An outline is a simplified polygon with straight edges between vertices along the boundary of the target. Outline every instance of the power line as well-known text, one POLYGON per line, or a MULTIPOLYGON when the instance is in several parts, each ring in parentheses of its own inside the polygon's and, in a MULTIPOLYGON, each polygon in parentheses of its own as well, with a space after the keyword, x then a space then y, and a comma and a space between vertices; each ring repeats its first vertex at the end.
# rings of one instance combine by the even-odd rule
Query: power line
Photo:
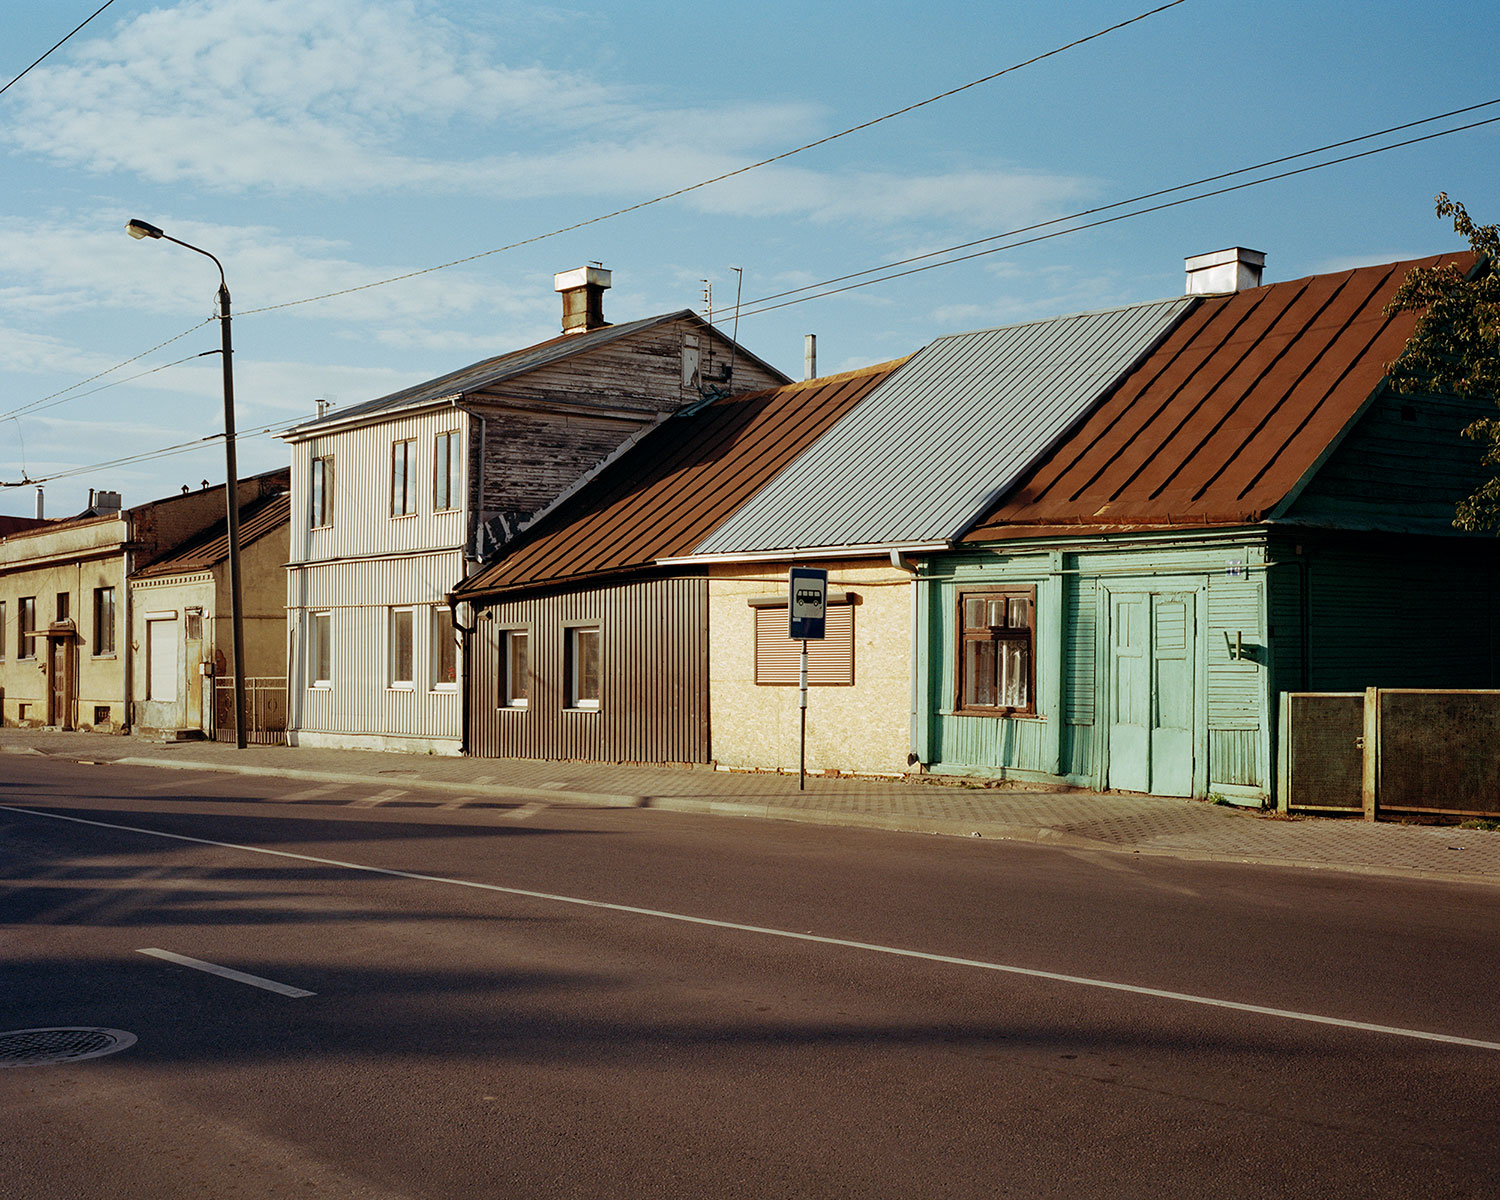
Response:
POLYGON ((115 1, 107 0, 104 4, 46 52, 3 86, 0 90, 1 95, 71 38, 115 1))
POLYGON ((757 305, 917 262, 1101 213, 1297 160, 1483 109, 1500 103, 1500 97, 1491 100, 1303 151, 1114 202, 962 243, 759 298, 746 303, 757 305))
MULTIPOLYGON (((1098 220, 1057 230, 1003 245, 997 246, 903 270, 839 287, 828 286, 841 280, 855 277, 869 272, 860 272, 853 276, 844 276, 837 280, 828 280, 821 284, 808 285, 810 289, 827 286, 827 290, 786 300, 776 304, 765 304, 761 301, 752 301, 751 304, 764 304, 760 308, 751 307, 741 315, 748 317, 761 314, 808 301, 842 293, 939 268, 948 266, 1023 246, 1114 223, 1134 217, 1141 216, 1205 199, 1308 173, 1328 167, 1366 158, 1392 150, 1430 141, 1456 133, 1500 123, 1500 117, 1494 117, 1465 125, 1349 155, 1237 184, 1118 214, 1098 220)), ((932 254, 945 254, 977 244, 973 242, 934 252, 932 254)), ((1053 222, 1048 222, 1043 224, 1053 224, 1074 219, 1088 213, 1082 213, 1072 217, 1060 218, 1053 222)), ((1178 189, 1168 189, 1153 195, 1167 194, 1178 189)), ((872 268, 871 271, 878 271, 886 268, 872 268)), ((1002 234, 995 237, 1014 236, 1007 234, 1002 234)), ((1095 209, 1090 212, 1105 211, 1102 209, 1095 209)), ((1017 234, 1026 230, 1016 230, 1017 234)), ((1028 228, 1038 228, 1042 226, 1033 226, 1028 228)))
POLYGON ((47 406, 48 402, 68 394, 147 356, 215 321, 218 318, 209 318, 160 343, 127 359, 74 384, 4 413, 0 413, 0 420, 5 419, 47 406))
POLYGON ((1178 6, 1188 0, 1171 0, 1159 6, 1048 51, 930 97, 795 148, 699 182, 611 212, 485 251, 440 264, 365 284, 295 300, 242 311, 241 316, 268 312, 343 296, 432 273, 526 246, 600 223, 674 199, 822 146, 1056 56, 1178 6))

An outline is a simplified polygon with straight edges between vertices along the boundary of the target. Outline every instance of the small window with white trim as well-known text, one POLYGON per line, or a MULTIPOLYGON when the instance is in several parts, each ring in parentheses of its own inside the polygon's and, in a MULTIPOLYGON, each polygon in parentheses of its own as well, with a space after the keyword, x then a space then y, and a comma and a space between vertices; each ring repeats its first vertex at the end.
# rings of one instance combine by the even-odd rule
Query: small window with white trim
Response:
POLYGON ((500 672, 498 696, 501 707, 514 708, 525 708, 529 706, 530 677, 529 660, 529 631, 523 628, 500 630, 500 672))
POLYGON ((600 707, 601 687, 601 631, 598 625, 571 626, 566 630, 565 653, 565 676, 567 684, 567 706, 572 709, 596 710, 600 707))
POLYGON ((326 689, 331 687, 331 612, 311 612, 308 617, 307 635, 308 645, 308 687, 326 689))
POLYGON ((457 691, 458 653, 457 631, 454 624, 452 610, 444 606, 434 606, 432 610, 431 639, 432 689, 442 691, 457 691))
POLYGON ((414 609, 408 607, 388 609, 387 686, 393 689, 412 690, 414 683, 414 609))

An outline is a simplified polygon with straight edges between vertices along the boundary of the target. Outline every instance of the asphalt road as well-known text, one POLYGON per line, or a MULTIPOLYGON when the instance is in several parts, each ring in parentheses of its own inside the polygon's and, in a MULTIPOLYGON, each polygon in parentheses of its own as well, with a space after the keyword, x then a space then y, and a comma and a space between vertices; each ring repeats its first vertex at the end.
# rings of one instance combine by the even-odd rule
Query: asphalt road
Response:
POLYGON ((1491 888, 636 811, 454 801, 452 797, 7 756, 0 785, 0 1030, 97 1026, 133 1033, 137 1043, 110 1057, 0 1070, 0 1197, 479 1197, 910 1196, 1493 1197, 1500 1174, 1500 893, 1491 888), (181 958, 256 976, 227 979, 181 958))

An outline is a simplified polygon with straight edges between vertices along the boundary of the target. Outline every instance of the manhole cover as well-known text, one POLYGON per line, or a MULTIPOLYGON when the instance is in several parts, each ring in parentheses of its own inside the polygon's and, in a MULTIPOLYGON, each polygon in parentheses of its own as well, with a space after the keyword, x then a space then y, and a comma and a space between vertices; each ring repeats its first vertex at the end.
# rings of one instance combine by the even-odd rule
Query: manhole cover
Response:
POLYGON ((0 1068, 68 1062, 103 1056, 127 1049, 137 1041, 136 1036, 125 1031, 100 1028, 71 1027, 67 1028, 47 1028, 0 1032, 0 1068))

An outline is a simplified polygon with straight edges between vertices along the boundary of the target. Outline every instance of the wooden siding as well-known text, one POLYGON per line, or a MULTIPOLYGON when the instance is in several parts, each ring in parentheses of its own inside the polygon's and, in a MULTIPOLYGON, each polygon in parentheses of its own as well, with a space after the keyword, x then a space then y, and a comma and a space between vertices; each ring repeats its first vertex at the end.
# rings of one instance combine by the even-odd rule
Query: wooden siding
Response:
POLYGON ((486 610, 471 640, 471 754, 482 757, 513 757, 601 761, 701 763, 709 760, 706 629, 707 585, 703 577, 662 579, 506 602, 486 610), (566 708, 564 657, 565 630, 578 624, 597 624, 601 630, 601 696, 598 710, 566 708), (499 692, 501 632, 516 627, 528 631, 531 675, 527 708, 503 708, 499 692))
POLYGON ((302 566, 288 572, 289 728, 310 733, 354 737, 451 740, 455 750, 460 736, 460 710, 457 690, 433 688, 433 611, 446 608, 443 595, 462 574, 461 553, 452 550, 440 553, 302 566), (392 607, 415 607, 413 685, 410 690, 387 688, 388 610, 392 607), (331 612, 331 688, 315 688, 308 686, 309 614, 324 611, 331 612))

